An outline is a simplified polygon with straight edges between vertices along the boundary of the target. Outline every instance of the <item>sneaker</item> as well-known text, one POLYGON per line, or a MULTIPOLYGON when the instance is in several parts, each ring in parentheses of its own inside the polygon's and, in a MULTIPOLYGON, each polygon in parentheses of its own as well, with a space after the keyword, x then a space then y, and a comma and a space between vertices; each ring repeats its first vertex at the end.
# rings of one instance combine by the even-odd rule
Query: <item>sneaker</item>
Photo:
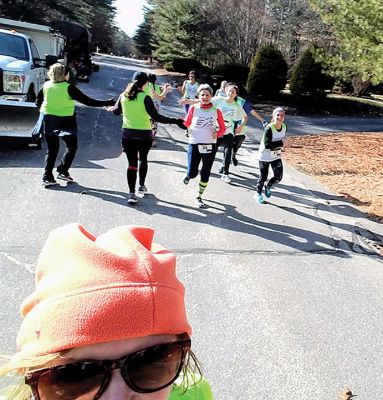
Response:
POLYGON ((197 203, 197 207, 200 208, 207 208, 207 206, 203 201, 201 197, 197 197, 196 199, 197 203))
POLYGON ((266 186, 265 186, 264 190, 265 192, 265 196, 268 198, 272 197, 271 196, 271 191, 270 187, 266 186))
POLYGON ((69 182, 73 182, 74 180, 67 171, 66 173, 62 172, 64 173, 59 173, 57 177, 59 179, 69 182))
POLYGON ((238 165, 238 161, 235 155, 233 155, 232 158, 233 165, 236 166, 238 165))
POLYGON ((128 194, 128 198, 127 200, 128 204, 134 204, 138 203, 138 199, 135 194, 136 193, 130 193, 128 194))
POLYGON ((148 190, 146 186, 145 185, 141 185, 140 187, 139 185, 138 192, 140 194, 148 194, 148 190))
POLYGON ((258 194, 258 193, 254 195, 254 200, 255 198, 257 202, 261 204, 264 204, 265 202, 264 198, 263 198, 262 194, 258 194))
POLYGON ((52 177, 52 178, 43 177, 42 183, 43 185, 44 186, 46 187, 56 185, 59 183, 52 177))
POLYGON ((221 178, 224 182, 229 183, 231 182, 231 179, 229 175, 227 174, 222 174, 221 178))
POLYGON ((191 179, 187 176, 185 176, 183 180, 183 182, 185 185, 189 184, 190 180, 191 179))
POLYGON ((221 174, 224 172, 224 168, 222 165, 220 168, 219 166, 218 173, 221 174))

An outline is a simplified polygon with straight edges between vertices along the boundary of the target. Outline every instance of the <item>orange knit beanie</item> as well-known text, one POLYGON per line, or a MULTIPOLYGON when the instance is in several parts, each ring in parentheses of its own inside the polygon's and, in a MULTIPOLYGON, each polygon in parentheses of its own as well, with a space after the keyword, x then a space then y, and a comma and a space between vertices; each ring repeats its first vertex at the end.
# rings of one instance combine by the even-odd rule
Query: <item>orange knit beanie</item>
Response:
POLYGON ((177 278, 175 273, 176 259, 174 254, 161 246, 153 243, 154 230, 148 227, 134 226, 123 226, 115 228, 102 235, 95 237, 79 224, 69 224, 51 232, 39 257, 35 276, 36 290, 24 300, 20 311, 24 318, 18 334, 17 342, 21 353, 29 356, 47 354, 84 345, 158 334, 179 334, 191 331, 186 315, 184 301, 184 288, 177 278))

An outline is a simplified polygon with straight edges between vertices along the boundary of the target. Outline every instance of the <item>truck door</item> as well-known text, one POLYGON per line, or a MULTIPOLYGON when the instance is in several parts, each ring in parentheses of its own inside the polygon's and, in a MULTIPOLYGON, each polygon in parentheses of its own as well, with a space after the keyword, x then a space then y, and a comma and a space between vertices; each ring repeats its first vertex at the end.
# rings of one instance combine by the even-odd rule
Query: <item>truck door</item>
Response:
POLYGON ((34 78, 36 94, 39 92, 45 81, 46 77, 45 59, 42 59, 40 54, 34 42, 31 40, 30 42, 34 67, 34 74, 35 74, 34 78))

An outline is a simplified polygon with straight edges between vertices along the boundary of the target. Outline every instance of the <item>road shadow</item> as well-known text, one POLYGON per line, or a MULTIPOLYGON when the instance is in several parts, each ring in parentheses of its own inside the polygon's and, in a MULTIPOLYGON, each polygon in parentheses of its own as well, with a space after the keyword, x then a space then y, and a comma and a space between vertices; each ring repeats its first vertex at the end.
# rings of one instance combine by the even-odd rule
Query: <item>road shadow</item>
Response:
POLYGON ((90 196, 95 197, 103 201, 123 206, 126 207, 127 201, 126 192, 104 189, 90 187, 84 186, 76 182, 70 182, 65 185, 59 185, 49 186, 45 188, 45 190, 56 191, 63 191, 86 196, 90 196))
MULTIPOLYGON (((154 195, 148 195, 133 209, 137 212, 141 212, 150 215, 154 215, 159 214, 178 219, 186 220, 195 223, 218 227, 224 230, 238 232, 260 237, 269 241, 283 245, 299 251, 310 253, 333 253, 339 257, 346 258, 350 257, 347 253, 338 247, 338 243, 330 237, 303 229, 294 227, 266 222, 258 221, 242 214, 237 211, 235 206, 206 198, 205 202, 209 205, 207 209, 199 209, 186 204, 181 204, 164 200, 154 195)), ((352 247, 353 243, 346 241, 347 246, 352 247)))

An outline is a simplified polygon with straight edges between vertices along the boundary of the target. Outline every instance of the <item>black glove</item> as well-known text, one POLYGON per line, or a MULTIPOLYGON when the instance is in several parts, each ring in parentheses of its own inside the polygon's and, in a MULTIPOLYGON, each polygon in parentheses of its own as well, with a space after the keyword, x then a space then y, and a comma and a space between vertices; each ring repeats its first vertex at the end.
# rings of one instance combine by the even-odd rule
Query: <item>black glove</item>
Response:
POLYGON ((184 130, 188 129, 187 128, 184 124, 184 123, 183 119, 179 118, 174 118, 172 123, 177 125, 180 128, 184 130))

